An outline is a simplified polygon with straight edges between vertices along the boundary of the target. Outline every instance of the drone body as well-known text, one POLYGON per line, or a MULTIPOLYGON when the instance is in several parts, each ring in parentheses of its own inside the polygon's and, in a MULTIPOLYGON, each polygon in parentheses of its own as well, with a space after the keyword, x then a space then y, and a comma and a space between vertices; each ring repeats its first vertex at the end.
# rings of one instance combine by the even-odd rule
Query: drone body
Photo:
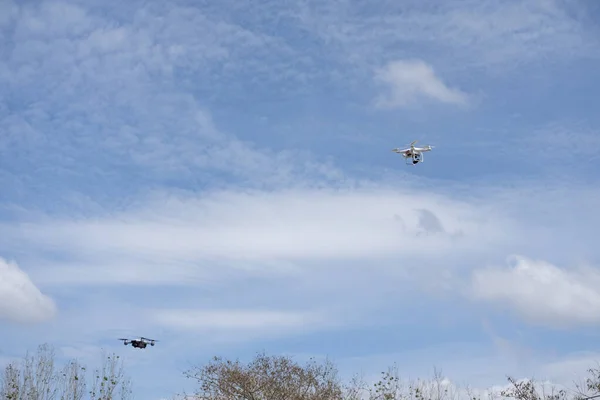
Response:
POLYGON ((124 345, 126 345, 131 344, 133 348, 145 349, 149 343, 152 346, 156 345, 155 344, 156 340, 140 337, 140 339, 122 339, 124 338, 118 339, 123 341, 124 345))
POLYGON ((405 158, 407 165, 415 165, 419 163, 424 161, 423 153, 426 152, 431 151, 433 147, 429 145, 422 147, 415 147, 414 144, 418 141, 413 141, 409 148, 401 149, 398 148, 392 149, 392 151, 402 155, 405 158))

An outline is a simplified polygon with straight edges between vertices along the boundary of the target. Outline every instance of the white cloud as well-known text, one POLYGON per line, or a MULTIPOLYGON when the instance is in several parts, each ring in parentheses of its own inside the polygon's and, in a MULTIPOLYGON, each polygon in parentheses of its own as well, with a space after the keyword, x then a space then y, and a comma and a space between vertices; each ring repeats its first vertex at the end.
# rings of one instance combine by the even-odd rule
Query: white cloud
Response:
POLYGON ((529 259, 522 256, 511 257, 512 265, 503 268, 493 267, 477 270, 473 274, 472 289, 474 298, 508 305, 529 321, 554 326, 566 326, 592 324, 600 324, 600 272, 596 269, 587 267, 563 269, 543 261, 529 259))
POLYGON ((367 189, 323 190, 298 189, 275 192, 218 192, 198 197, 161 196, 140 206, 106 218, 84 219, 53 219, 32 223, 0 225, 0 231, 14 250, 23 247, 64 252, 65 256, 60 263, 31 259, 37 266, 35 277, 46 284, 99 284, 120 283, 143 284, 194 284, 231 277, 232 272, 271 276, 296 274, 307 269, 321 272, 325 269, 348 268, 348 263, 363 263, 366 270, 368 259, 393 261, 398 258, 438 260, 460 252, 477 254, 490 249, 489 242, 497 249, 512 242, 513 223, 498 216, 487 215, 485 209, 447 197, 393 190, 367 189), (423 235, 423 210, 427 210, 444 230, 423 235), (432 249, 424 254, 422 248, 432 249))
POLYGON ((459 105, 465 105, 469 102, 467 95, 459 90, 448 87, 436 74, 431 66, 420 60, 399 60, 390 63, 376 73, 376 79, 388 85, 389 87, 389 93, 381 97, 377 100, 377 105, 381 107, 392 108, 409 106, 424 99, 435 100, 444 103, 459 105))
POLYGON ((46 321, 54 317, 57 311, 53 300, 49 297, 41 293, 25 272, 21 270, 17 264, 0 258, 0 318, 5 319, 19 323, 34 323, 46 321))

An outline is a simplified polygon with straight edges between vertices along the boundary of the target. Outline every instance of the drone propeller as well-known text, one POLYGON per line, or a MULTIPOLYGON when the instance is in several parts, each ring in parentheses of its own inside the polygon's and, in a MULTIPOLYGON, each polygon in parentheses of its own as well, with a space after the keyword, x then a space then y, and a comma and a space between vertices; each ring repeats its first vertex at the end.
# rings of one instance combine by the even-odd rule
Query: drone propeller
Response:
MULTIPOLYGON (((412 142, 407 146, 411 149, 414 149, 414 145, 418 142, 418 140, 416 140, 412 142)), ((396 150, 400 150, 398 149, 395 149, 392 151, 396 150)))
MULTIPOLYGON (((411 153, 416 151, 415 149, 415 145, 418 141, 419 140, 415 140, 408 145, 410 147, 405 149, 395 148, 390 151, 397 153, 402 153, 410 151, 411 153)), ((429 145, 425 147, 427 148, 432 149, 435 147, 433 146, 429 145)))
MULTIPOLYGON (((413 141, 410 145, 411 149, 413 149, 414 151, 415 144, 419 141, 417 140, 413 141)), ((425 148, 427 148, 431 149, 435 148, 435 146, 429 145, 425 146, 425 148)))

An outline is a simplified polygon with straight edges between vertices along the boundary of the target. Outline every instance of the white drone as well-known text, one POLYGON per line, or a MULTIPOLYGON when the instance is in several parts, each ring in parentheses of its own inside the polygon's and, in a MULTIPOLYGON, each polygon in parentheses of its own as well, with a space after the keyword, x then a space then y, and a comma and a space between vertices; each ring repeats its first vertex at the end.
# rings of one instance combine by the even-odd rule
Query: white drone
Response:
POLYGON ((396 148, 391 151, 401 154, 405 159, 407 165, 415 165, 420 162, 423 162, 424 159, 423 152, 431 151, 433 147, 429 145, 422 147, 415 147, 414 144, 418 141, 414 141, 410 144, 410 148, 402 149, 396 148))

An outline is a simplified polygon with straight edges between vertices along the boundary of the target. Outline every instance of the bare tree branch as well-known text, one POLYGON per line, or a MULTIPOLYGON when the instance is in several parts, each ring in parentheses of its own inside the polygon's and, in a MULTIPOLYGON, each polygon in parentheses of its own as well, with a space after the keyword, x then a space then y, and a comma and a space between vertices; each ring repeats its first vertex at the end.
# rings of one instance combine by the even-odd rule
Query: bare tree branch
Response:
POLYGON ((82 400, 88 397, 94 400, 114 400, 119 395, 122 400, 127 400, 131 394, 130 382, 124 373, 124 369, 119 357, 115 355, 103 356, 101 368, 94 371, 94 379, 91 391, 87 391, 86 368, 76 360, 71 360, 61 368, 56 367, 54 348, 46 344, 38 347, 37 352, 33 355, 28 352, 21 362, 14 362, 5 367, 0 379, 0 400, 82 400))
POLYGON ((258 354, 250 363, 244 365, 238 361, 225 360, 219 357, 215 357, 205 366, 187 371, 185 375, 189 378, 197 380, 200 386, 196 394, 197 399, 208 400, 343 400, 341 385, 337 377, 337 371, 330 361, 319 363, 312 359, 303 367, 289 357, 277 356, 270 357, 264 354, 258 354))

